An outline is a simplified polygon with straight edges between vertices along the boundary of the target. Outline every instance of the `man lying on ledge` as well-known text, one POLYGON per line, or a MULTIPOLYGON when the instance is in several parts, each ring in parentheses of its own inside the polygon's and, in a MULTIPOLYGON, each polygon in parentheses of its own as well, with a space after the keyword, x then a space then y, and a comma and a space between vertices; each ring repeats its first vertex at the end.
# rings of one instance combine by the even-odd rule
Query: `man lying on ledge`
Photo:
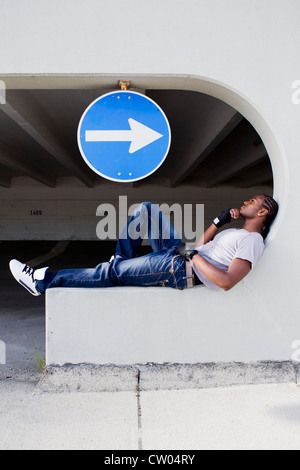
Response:
POLYGON ((10 261, 10 269, 15 279, 34 296, 42 295, 47 289, 60 287, 69 288, 95 288, 131 285, 132 286, 160 286, 181 289, 192 287, 196 284, 203 284, 211 289, 221 288, 225 291, 230 290, 248 274, 262 256, 265 248, 264 241, 278 212, 278 205, 272 197, 265 195, 257 195, 244 203, 240 209, 228 209, 217 218, 196 244, 195 250, 189 250, 181 241, 177 232, 157 206, 149 202, 141 204, 134 212, 118 241, 116 253, 110 262, 102 263, 92 269, 73 269, 51 272, 46 268, 36 270, 15 260, 10 261), (147 232, 153 253, 137 258, 138 251, 147 232), (224 225, 241 217, 245 220, 242 229, 229 229, 217 234, 218 230, 224 225))

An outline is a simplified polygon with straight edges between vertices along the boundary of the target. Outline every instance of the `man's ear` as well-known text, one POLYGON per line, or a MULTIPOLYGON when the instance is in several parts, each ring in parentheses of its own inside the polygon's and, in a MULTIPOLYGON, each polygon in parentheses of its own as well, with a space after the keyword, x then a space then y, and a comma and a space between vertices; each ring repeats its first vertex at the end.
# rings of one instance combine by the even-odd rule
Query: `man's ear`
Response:
POLYGON ((261 217, 268 215, 269 212, 268 209, 262 208, 264 209, 262 209, 258 212, 258 216, 261 217))

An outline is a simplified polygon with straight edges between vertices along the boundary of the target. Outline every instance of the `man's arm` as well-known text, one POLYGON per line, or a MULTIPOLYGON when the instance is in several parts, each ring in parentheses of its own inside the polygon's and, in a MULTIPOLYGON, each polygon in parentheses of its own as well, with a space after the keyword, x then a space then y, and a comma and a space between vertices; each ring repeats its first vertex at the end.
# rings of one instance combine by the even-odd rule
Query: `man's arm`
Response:
POLYGON ((246 277, 251 270, 252 265, 249 261, 240 259, 234 259, 229 267, 228 271, 226 272, 212 265, 199 255, 195 255, 192 260, 195 265, 206 277, 209 280, 221 288, 225 291, 229 291, 231 289, 243 279, 246 277))
POLYGON ((206 244, 213 240, 218 231, 219 230, 217 226, 213 223, 197 241, 195 245, 195 248, 206 244))

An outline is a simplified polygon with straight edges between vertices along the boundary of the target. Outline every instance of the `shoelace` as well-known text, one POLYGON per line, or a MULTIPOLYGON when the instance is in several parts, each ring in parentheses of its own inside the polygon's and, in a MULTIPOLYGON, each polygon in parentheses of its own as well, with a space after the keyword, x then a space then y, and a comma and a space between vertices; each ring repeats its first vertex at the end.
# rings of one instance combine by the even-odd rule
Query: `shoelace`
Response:
POLYGON ((29 266, 26 265, 23 270, 24 273, 30 277, 31 277, 33 282, 35 282, 34 275, 35 270, 29 266))

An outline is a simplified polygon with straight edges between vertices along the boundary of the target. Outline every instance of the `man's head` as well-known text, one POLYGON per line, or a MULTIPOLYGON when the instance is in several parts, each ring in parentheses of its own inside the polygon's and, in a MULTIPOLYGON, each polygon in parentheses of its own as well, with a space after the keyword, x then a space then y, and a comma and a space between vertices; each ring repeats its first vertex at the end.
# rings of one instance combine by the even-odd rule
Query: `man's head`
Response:
POLYGON ((255 219, 262 222, 263 231, 262 234, 265 239, 269 232, 271 225, 275 218, 278 212, 278 204, 272 197, 265 194, 253 196, 249 201, 245 201, 243 205, 240 210, 240 215, 245 219, 255 219))

